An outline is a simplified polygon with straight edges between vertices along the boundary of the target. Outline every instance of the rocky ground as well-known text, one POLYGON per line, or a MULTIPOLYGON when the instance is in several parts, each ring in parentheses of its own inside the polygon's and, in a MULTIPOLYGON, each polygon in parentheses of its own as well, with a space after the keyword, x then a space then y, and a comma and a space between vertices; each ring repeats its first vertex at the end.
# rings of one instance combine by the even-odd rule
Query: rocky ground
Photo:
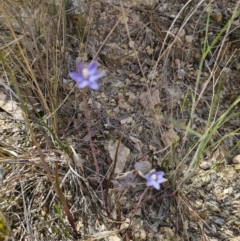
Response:
MULTIPOLYGON (((54 175, 55 161, 59 163, 59 178, 70 209, 74 217, 79 236, 73 234, 58 200, 40 162, 39 154, 29 137, 29 133, 21 114, 22 110, 11 86, 7 81, 5 67, 1 67, 0 128, 0 164, 1 176, 0 206, 9 224, 9 228, 15 240, 107 240, 111 241, 130 240, 212 240, 240 241, 240 155, 238 146, 239 140, 239 103, 224 116, 227 110, 239 96, 240 90, 239 80, 240 62, 239 17, 235 18, 230 28, 218 40, 205 59, 199 80, 198 89, 196 85, 204 44, 210 45, 232 16, 236 6, 236 1, 213 1, 209 10, 208 1, 171 1, 138 0, 134 1, 113 1, 81 2, 81 6, 76 9, 77 0, 68 4, 66 53, 60 77, 58 103, 62 103, 57 113, 56 132, 60 142, 68 141, 73 159, 61 150, 46 128, 33 115, 30 121, 47 162, 54 175), (88 63, 93 59, 98 61, 101 69, 106 70, 106 74, 100 81, 101 87, 99 91, 88 91, 87 98, 92 136, 102 180, 102 184, 105 194, 114 161, 116 165, 108 192, 107 199, 109 214, 104 207, 89 144, 89 136, 86 130, 86 118, 82 91, 76 89, 63 101, 75 85, 68 77, 69 71, 74 71, 76 58, 88 63), (227 119, 214 132, 207 142, 196 169, 191 178, 182 183, 204 133, 207 127, 212 131, 220 117, 227 119), (164 171, 168 182, 163 184, 160 191, 146 188, 145 180, 136 172, 146 173, 153 168, 164 171), (208 11, 211 11, 208 34, 206 39, 208 11), (186 133, 186 127, 191 119, 191 133, 186 133), (193 101, 196 106, 194 114, 191 113, 193 101), (192 97, 196 94, 195 102, 192 97), (119 157, 115 160, 116 152, 119 157)), ((25 93, 28 98, 33 96, 38 111, 44 118, 44 110, 35 92, 25 93)), ((0 41, 5 47, 8 42, 9 34, 2 23, 4 31, 0 41)), ((21 28, 16 30, 22 46, 26 44, 22 38, 21 28)), ((12 65, 16 74, 20 71, 12 65)))

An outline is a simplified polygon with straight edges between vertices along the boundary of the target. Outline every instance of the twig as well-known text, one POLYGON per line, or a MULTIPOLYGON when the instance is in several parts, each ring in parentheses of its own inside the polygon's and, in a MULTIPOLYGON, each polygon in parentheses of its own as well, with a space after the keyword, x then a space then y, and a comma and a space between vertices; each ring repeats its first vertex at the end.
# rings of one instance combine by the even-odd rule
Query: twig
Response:
POLYGON ((116 149, 114 161, 113 166, 108 178, 107 183, 105 197, 105 203, 107 210, 108 216, 109 214, 109 212, 107 207, 108 197, 107 199, 108 195, 108 191, 111 183, 112 177, 114 173, 116 166, 118 155, 120 145, 123 138, 123 135, 121 135, 116 149))

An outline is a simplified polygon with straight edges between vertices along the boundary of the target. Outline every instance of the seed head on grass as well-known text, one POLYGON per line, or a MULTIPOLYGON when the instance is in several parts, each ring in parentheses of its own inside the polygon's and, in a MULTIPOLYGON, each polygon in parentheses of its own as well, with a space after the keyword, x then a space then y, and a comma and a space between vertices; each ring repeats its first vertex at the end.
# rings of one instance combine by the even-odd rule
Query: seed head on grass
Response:
POLYGON ((160 184, 168 180, 163 177, 164 173, 165 172, 160 171, 158 172, 154 169, 152 170, 148 173, 145 176, 147 182, 147 186, 151 186, 158 190, 160 189, 160 184))
POLYGON ((69 75, 71 79, 77 82, 77 87, 81 89, 87 87, 87 86, 94 90, 98 90, 99 89, 99 85, 97 81, 100 78, 105 74, 105 71, 102 71, 98 70, 97 63, 96 61, 93 61, 87 65, 79 61, 77 61, 76 64, 76 71, 70 73, 69 75))

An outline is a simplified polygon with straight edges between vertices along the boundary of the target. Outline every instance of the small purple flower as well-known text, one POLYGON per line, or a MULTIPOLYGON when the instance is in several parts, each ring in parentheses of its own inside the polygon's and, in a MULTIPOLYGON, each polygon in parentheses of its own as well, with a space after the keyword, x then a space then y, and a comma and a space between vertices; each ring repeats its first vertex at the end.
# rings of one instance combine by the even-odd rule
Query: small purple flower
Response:
POLYGON ((90 64, 86 65, 79 61, 77 61, 76 64, 76 71, 74 72, 70 72, 69 77, 70 75, 70 78, 77 82, 77 87, 81 89, 87 87, 88 85, 91 89, 96 90, 100 89, 99 88, 99 85, 97 81, 100 78, 105 74, 105 71, 99 71, 97 68, 97 63, 96 61, 92 61, 90 64))
POLYGON ((147 182, 147 186, 152 186, 156 189, 159 190, 160 188, 160 184, 168 180, 163 177, 164 173, 165 172, 160 171, 158 172, 154 169, 152 170, 147 174, 145 176, 147 182))

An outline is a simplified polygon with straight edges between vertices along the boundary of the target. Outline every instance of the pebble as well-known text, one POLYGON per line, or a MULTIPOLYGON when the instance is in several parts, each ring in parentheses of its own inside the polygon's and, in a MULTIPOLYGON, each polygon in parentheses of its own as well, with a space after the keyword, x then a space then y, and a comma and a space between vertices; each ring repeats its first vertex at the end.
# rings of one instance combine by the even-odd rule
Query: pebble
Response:
POLYGON ((185 29, 182 29, 179 34, 178 37, 182 40, 185 38, 186 34, 186 33, 185 29))
POLYGON ((235 156, 232 160, 233 163, 236 164, 240 164, 240 155, 236 155, 238 156, 235 156))
POLYGON ((134 240, 138 241, 142 241, 146 240, 147 234, 146 236, 146 231, 143 229, 137 229, 139 230, 134 230, 133 234, 134 240))
POLYGON ((212 162, 209 160, 207 161, 202 161, 199 166, 200 166, 201 169, 205 170, 209 170, 212 166, 212 162))
POLYGON ((122 239, 116 235, 112 235, 110 236, 109 236, 108 240, 111 241, 122 241, 122 239))
POLYGON ((214 223, 209 224, 208 222, 208 225, 204 224, 204 228, 203 229, 207 235, 211 236, 215 236, 216 238, 217 234, 217 230, 216 225, 212 224, 214 223))
POLYGON ((212 12, 211 16, 214 21, 218 22, 222 22, 223 15, 222 14, 219 10, 216 10, 212 12))
POLYGON ((234 168, 236 171, 240 170, 240 164, 236 164, 235 163, 234 168))
POLYGON ((221 211, 221 210, 218 205, 217 202, 213 201, 209 202, 208 200, 205 204, 208 209, 214 212, 220 213, 221 211))
POLYGON ((225 224, 225 220, 221 218, 217 217, 213 216, 215 217, 212 217, 212 221, 216 224, 220 226, 221 226, 225 224))
POLYGON ((132 50, 134 47, 134 43, 135 45, 134 41, 130 41, 129 44, 129 46, 132 50))
POLYGON ((109 100, 109 99, 103 91, 101 94, 101 97, 104 102, 108 102, 109 100))
POLYGON ((147 46, 146 50, 148 55, 152 55, 154 51, 154 49, 149 46, 147 46))
POLYGON ((231 187, 228 188, 223 190, 224 195, 225 194, 229 194, 228 195, 233 193, 233 188, 231 187))
POLYGON ((192 43, 193 39, 193 35, 187 35, 186 38, 186 42, 188 43, 192 43))
POLYGON ((135 103, 136 97, 133 93, 129 93, 128 99, 127 102, 132 105, 135 103))
POLYGON ((223 187, 219 185, 215 187, 213 191, 215 195, 220 194, 222 194, 224 189, 223 188, 223 187))
MULTIPOLYGON (((210 183, 211 181, 211 179, 209 175, 205 176, 204 176, 201 181, 202 181, 202 185, 205 185, 210 183)), ((211 187, 210 186, 210 188, 211 188, 211 187)))
POLYGON ((127 118, 120 120, 120 122, 122 125, 127 124, 131 124, 133 120, 133 118, 131 117, 127 117, 127 118))

